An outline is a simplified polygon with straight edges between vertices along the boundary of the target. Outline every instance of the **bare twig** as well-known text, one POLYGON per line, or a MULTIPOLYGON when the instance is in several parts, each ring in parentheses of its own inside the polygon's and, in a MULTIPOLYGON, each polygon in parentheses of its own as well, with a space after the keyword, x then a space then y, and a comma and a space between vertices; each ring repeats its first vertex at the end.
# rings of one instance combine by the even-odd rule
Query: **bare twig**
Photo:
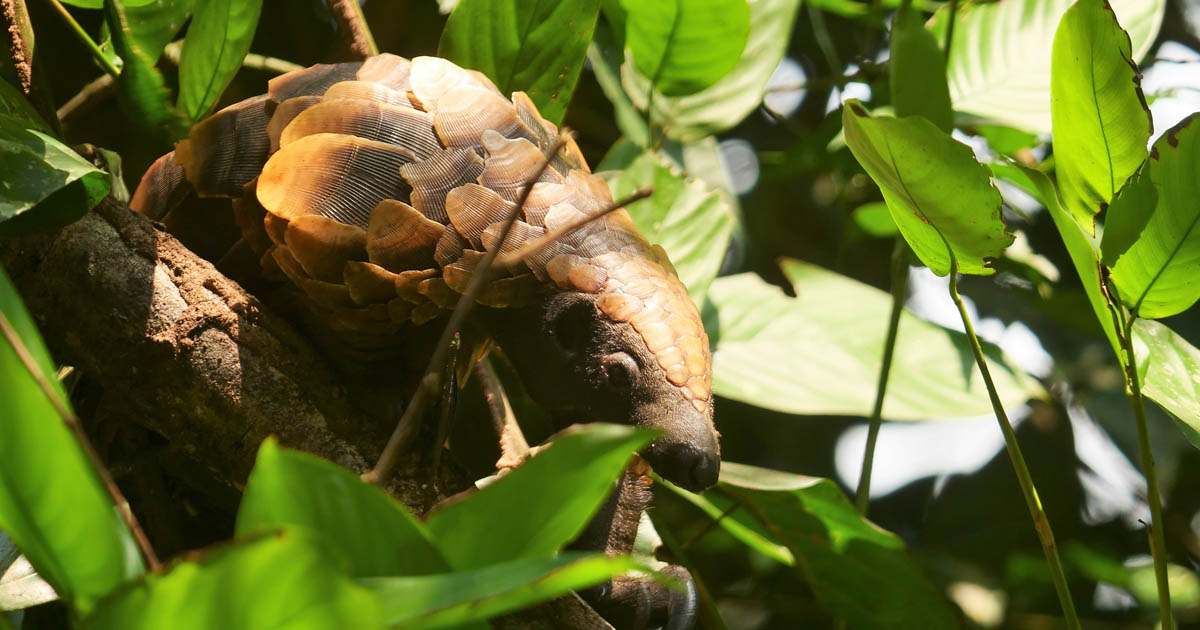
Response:
POLYGON ((357 0, 325 0, 331 14, 337 23, 339 33, 341 34, 350 53, 360 59, 364 59, 379 54, 379 50, 367 25, 360 6, 357 0))
POLYGON ((499 469, 516 467, 528 457, 530 448, 516 420, 513 410, 489 357, 485 356, 474 367, 476 374, 479 379, 501 449, 501 456, 495 465, 499 469))
POLYGON ((54 390, 5 314, 0 311, 0 331, 67 427, 73 434, 91 465, 100 478, 109 495, 135 539, 150 571, 156 571, 162 568, 156 554, 127 501, 82 429, 79 419, 54 390))
POLYGON ((69 117, 86 112, 92 107, 111 96, 114 90, 115 80, 109 74, 103 74, 85 86, 74 96, 59 108, 57 112, 58 121, 66 121, 69 117))
POLYGON ((553 231, 524 243, 516 250, 499 256, 494 263, 500 266, 508 266, 523 261, 539 252, 552 243, 572 233, 580 228, 617 210, 643 199, 647 198, 653 194, 653 186, 647 186, 636 191, 627 197, 611 204, 607 207, 596 213, 579 218, 564 225, 553 231))
MULTIPOLYGON (((242 62, 243 67, 275 74, 283 74, 304 68, 303 66, 286 60, 248 52, 242 62)), ((183 40, 177 40, 169 44, 164 48, 163 55, 166 60, 177 67, 180 63, 183 40)))

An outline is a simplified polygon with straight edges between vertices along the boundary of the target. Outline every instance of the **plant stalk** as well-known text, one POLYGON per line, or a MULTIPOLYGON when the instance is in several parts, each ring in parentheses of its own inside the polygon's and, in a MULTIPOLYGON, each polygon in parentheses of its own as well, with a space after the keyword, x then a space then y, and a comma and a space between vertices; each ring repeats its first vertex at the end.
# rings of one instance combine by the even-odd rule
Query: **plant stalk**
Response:
POLYGON ((958 310, 976 361, 988 392, 991 403, 1005 440, 1006 447, 1049 566, 1053 583, 1069 629, 1078 630, 1082 628, 1070 594, 1064 570, 1057 548, 1049 521, 1044 511, 1028 468, 1019 446, 1015 433, 1000 400, 989 371, 981 346, 957 288, 958 265, 955 257, 951 252, 951 267, 949 279, 949 293, 958 310))
POLYGON ((86 46, 97 63, 106 73, 115 79, 119 76, 120 72, 104 54, 97 44, 74 18, 66 8, 57 0, 48 0, 62 17, 68 26, 80 41, 86 46))
POLYGON ((870 417, 868 433, 855 502, 858 511, 865 516, 868 510, 870 484, 873 466, 873 460, 877 439, 881 426, 881 415, 889 378, 898 331, 899 320, 902 313, 907 289, 907 260, 909 248, 903 237, 897 235, 891 258, 891 283, 892 305, 873 409, 870 417))

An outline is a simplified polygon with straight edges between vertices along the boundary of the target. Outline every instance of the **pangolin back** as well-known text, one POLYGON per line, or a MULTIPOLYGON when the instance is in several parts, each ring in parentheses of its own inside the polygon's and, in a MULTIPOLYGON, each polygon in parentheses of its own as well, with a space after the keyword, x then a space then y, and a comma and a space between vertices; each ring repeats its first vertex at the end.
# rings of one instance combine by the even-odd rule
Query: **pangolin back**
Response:
MULTIPOLYGON (((227 107, 194 127, 190 136, 147 173, 132 205, 150 208, 162 203, 181 167, 198 195, 231 197, 247 242, 263 256, 264 267, 280 269, 336 326, 351 331, 389 334, 404 324, 428 322, 456 303, 484 252, 497 248, 503 253, 581 217, 601 212, 614 201, 604 180, 591 173, 575 142, 568 138, 533 185, 506 241, 499 243, 503 223, 547 154, 558 145, 558 131, 521 91, 506 99, 485 76, 433 57, 402 58, 385 53, 362 62, 317 65, 270 80, 268 93, 227 107)), ((636 230, 627 212, 619 209, 591 222, 501 272, 476 298, 481 305, 500 308, 520 306, 539 293, 570 290, 597 295, 597 307, 613 322, 630 322, 667 376, 697 411, 710 413, 710 353, 699 315, 662 248, 651 244, 636 230)))

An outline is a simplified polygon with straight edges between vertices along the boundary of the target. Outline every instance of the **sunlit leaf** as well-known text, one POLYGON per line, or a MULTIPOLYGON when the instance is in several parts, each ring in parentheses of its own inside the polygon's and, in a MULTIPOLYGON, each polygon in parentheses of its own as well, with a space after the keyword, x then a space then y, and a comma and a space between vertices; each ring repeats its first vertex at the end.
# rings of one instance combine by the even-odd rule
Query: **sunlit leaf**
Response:
POLYGON ((625 12, 625 44, 638 71, 650 80, 650 84, 664 95, 675 96, 693 94, 714 84, 736 66, 747 41, 749 26, 749 12, 746 0, 664 0, 653 2, 637 0, 622 0, 621 5, 625 12))
POLYGON ((1111 278, 1123 301, 1141 317, 1158 318, 1177 314, 1187 309, 1200 298, 1200 206, 1200 122, 1200 117, 1194 114, 1166 132, 1155 144, 1153 153, 1147 162, 1148 176, 1157 191, 1157 204, 1146 205, 1149 197, 1139 185, 1131 189, 1132 200, 1128 203, 1114 203, 1110 214, 1121 226, 1132 224, 1137 229, 1136 240, 1130 240, 1127 234, 1122 240, 1129 243, 1122 253, 1113 252, 1114 261, 1111 278))
POLYGON ((949 605, 912 559, 899 538, 863 518, 833 481, 827 479, 799 476, 778 471, 724 462, 719 487, 742 501, 773 535, 790 549, 820 602, 833 614, 846 619, 850 628, 958 628, 957 620, 949 605))
POLYGON ((481 621, 539 603, 593 585, 630 570, 640 568, 639 564, 629 556, 613 557, 575 552, 562 554, 552 558, 532 558, 503 563, 472 571, 415 577, 372 578, 359 581, 374 593, 381 603, 385 622, 403 627, 424 628, 448 628, 481 621))
POLYGON ((599 11, 599 0, 566 0, 551 2, 536 0, 460 0, 448 19, 440 41, 438 54, 462 66, 480 71, 487 75, 505 95, 525 90, 545 118, 557 124, 562 121, 579 77, 599 11))
POLYGON ((124 62, 116 83, 119 102, 129 118, 166 141, 173 141, 184 137, 187 132, 187 125, 172 104, 162 76, 154 66, 153 61, 138 47, 133 38, 128 14, 125 5, 119 0, 104 0, 105 19, 112 37, 113 49, 124 62))
MULTIPOLYGON (((656 482, 700 509, 733 537, 752 549, 784 565, 795 566, 795 557, 786 546, 774 539, 770 532, 742 506, 737 505, 735 501, 719 493, 696 494, 682 489, 665 480, 657 479, 656 482)), ((724 460, 721 467, 732 465, 736 468, 743 465, 724 460)))
POLYGON ((1000 210, 1001 197, 991 183, 989 171, 975 160, 971 150, 922 117, 894 118, 882 116, 872 117, 858 101, 850 100, 845 103, 843 118, 847 145, 880 189, 902 234, 919 257, 937 275, 950 273, 951 249, 961 273, 986 275, 994 272, 989 259, 998 257, 1014 238, 1006 233, 1000 210))
POLYGON ((379 604, 369 592, 353 583, 311 539, 294 530, 286 530, 215 549, 198 557, 177 562, 164 573, 152 574, 123 587, 105 599, 81 627, 90 630, 160 630, 167 627, 173 630, 262 630, 266 628, 296 630, 340 628, 370 629, 381 628, 379 604))
POLYGON ((1117 23, 1105 0, 1082 0, 1065 12, 1057 31, 1053 49, 1051 100, 1057 180, 1062 199, 1071 215, 1090 232, 1094 232, 1093 216, 1106 205, 1145 159, 1152 126, 1148 109, 1140 88, 1140 76, 1132 59, 1129 38, 1117 23))
MULTIPOLYGON (((9 535, 39 573, 69 605, 82 614, 90 610, 97 600, 126 580, 143 572, 135 543, 82 450, 48 398, 6 339, 0 336, 0 455, 0 529, 9 535)), ((41 376, 61 402, 68 400, 55 375, 55 367, 34 324, 6 275, 0 270, 0 309, 33 359, 41 376)))
POLYGON ((180 87, 179 108, 194 121, 205 116, 219 98, 240 67, 249 49, 257 26, 263 0, 205 0, 194 14, 182 47, 179 74, 180 87))
POLYGON ((455 570, 467 570, 522 558, 548 557, 577 536, 613 488, 613 484, 633 452, 650 441, 655 434, 649 430, 617 425, 595 424, 575 426, 563 432, 548 448, 520 466, 477 492, 435 510, 429 517, 427 525, 435 543, 455 570))
MULTIPOLYGON (((793 299, 751 273, 719 278, 713 284, 708 295, 716 310, 706 322, 706 329, 715 340, 713 389, 720 395, 788 413, 868 416, 876 388, 891 301, 889 294, 852 279, 803 262, 786 260, 782 268, 797 292, 793 299), (842 309, 830 305, 854 305, 842 309)), ((987 414, 992 409, 964 335, 926 322, 903 312, 883 415, 887 420, 919 420, 987 414)), ((995 347, 985 344, 998 392, 1005 405, 1021 404, 1031 397, 1045 395, 1033 380, 1009 366, 995 347)))
MULTIPOLYGON (((972 114, 987 122, 999 123, 1038 133, 1048 133, 1051 129, 1051 106, 1050 93, 1052 44, 1061 16, 1076 0, 1006 0, 1002 2, 959 3, 953 39, 947 62, 947 75, 955 110, 972 114)), ((1131 36, 1134 61, 1141 61, 1156 38, 1165 10, 1166 0, 1110 0, 1120 23, 1131 36)), ((942 42, 948 24, 949 8, 944 6, 935 16, 931 29, 942 42)))
POLYGON ((378 488, 363 481, 346 469, 312 455, 280 447, 272 440, 267 440, 260 448, 256 464, 250 475, 239 511, 236 530, 239 534, 291 525, 307 527, 321 534, 325 542, 349 563, 349 574, 356 577, 427 574, 445 571, 448 567, 424 526, 401 504, 378 488))
POLYGON ((1180 428, 1194 446, 1200 449, 1200 383, 1196 380, 1200 371, 1200 351, 1165 325, 1155 321, 1138 319, 1133 326, 1133 345, 1142 381, 1143 393, 1169 412, 1180 428))
POLYGON ((949 133, 953 127, 953 113, 944 69, 945 61, 938 41, 924 26, 922 14, 909 6, 898 13, 893 22, 890 38, 890 72, 889 77, 893 106, 897 116, 922 115, 944 132, 949 133))

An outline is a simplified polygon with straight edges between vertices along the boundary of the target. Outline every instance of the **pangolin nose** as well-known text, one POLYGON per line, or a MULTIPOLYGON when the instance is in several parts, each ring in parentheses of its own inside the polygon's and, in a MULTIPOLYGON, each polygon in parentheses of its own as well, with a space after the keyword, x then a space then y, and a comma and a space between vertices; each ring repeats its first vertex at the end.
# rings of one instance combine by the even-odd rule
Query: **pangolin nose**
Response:
POLYGON ((691 490, 695 492, 703 491, 715 485, 718 479, 720 464, 719 456, 711 452, 703 452, 696 457, 689 476, 692 486, 691 490))
POLYGON ((645 454, 653 469, 662 477, 690 491, 699 493, 713 486, 717 482, 720 465, 720 457, 714 450, 700 449, 688 444, 666 444, 652 447, 645 454))

